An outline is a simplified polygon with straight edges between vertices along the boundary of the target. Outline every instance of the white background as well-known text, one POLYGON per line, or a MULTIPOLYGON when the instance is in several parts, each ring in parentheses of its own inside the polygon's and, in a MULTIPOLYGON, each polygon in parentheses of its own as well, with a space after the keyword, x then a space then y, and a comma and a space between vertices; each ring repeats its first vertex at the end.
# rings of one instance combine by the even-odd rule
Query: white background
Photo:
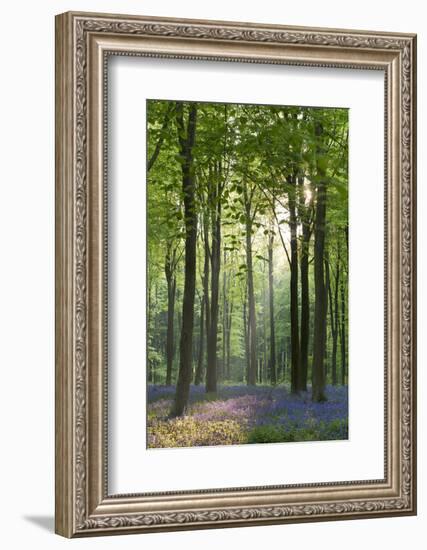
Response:
MULTIPOLYGON (((419 398, 419 516, 415 517, 173 533, 67 541, 52 534, 54 483, 53 369, 54 361, 54 316, 53 312, 54 252, 53 224, 54 210, 54 14, 70 9, 200 18, 243 20, 259 22, 419 32, 419 64, 418 83, 420 99, 426 93, 422 1, 408 0, 404 3, 384 0, 355 2, 303 0, 285 3, 269 0, 259 2, 219 0, 207 3, 193 1, 149 0, 142 2, 99 0, 33 3, 16 0, 2 6, 2 40, 1 133, 2 170, 0 207, 1 277, 0 289, 2 381, 0 399, 2 453, 0 470, 2 547, 9 549, 34 548, 46 550, 68 547, 89 548, 149 548, 155 550, 174 546, 174 550, 204 548, 229 548, 236 544, 250 550, 268 546, 310 548, 334 550, 383 547, 388 550, 425 548, 426 517, 425 430, 426 404, 419 398)), ((426 354, 425 336, 427 303, 423 280, 426 276, 426 226, 421 215, 427 208, 427 200, 424 188, 425 164, 420 157, 418 174, 419 180, 419 394, 424 395, 426 388, 424 365, 426 354)), ((419 101, 419 152, 425 150, 426 114, 424 105, 419 101)))
POLYGON ((234 63, 206 63, 194 61, 117 57, 110 60, 109 75, 109 202, 110 206, 109 227, 109 419, 109 490, 110 494, 208 488, 275 485, 297 483, 376 479, 383 479, 384 448, 383 429, 384 391, 384 292, 383 288, 384 198, 384 73, 377 71, 358 71, 234 63), (145 142, 146 98, 159 98, 254 103, 261 100, 265 103, 349 108, 350 148, 349 169, 350 185, 349 208, 350 223, 349 394, 350 440, 325 442, 155 450, 146 448, 145 418, 146 356, 145 331, 146 316, 145 205, 145 142))

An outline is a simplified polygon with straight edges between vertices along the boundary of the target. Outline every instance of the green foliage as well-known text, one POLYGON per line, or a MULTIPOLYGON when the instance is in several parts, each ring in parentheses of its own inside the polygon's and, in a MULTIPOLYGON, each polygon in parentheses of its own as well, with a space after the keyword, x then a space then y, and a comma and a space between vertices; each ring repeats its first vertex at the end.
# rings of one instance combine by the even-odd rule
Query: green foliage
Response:
MULTIPOLYGON (((220 215, 221 233, 221 265, 217 356, 221 359, 225 342, 223 336, 223 297, 232 306, 230 336, 231 373, 234 380, 243 381, 246 375, 244 310, 246 306, 248 269, 246 255, 246 239, 249 234, 253 255, 253 273, 257 318, 257 357, 267 363, 270 337, 268 322, 268 239, 274 234, 273 261, 276 344, 279 367, 284 355, 286 368, 285 379, 289 376, 289 266, 284 247, 290 252, 289 201, 293 200, 297 203, 298 247, 301 252, 303 223, 313 224, 313 213, 316 203, 320 169, 325 179, 327 191, 326 232, 326 247, 332 274, 332 291, 336 266, 340 267, 346 295, 348 270, 346 235, 348 224, 348 109, 288 106, 198 103, 196 140, 193 150, 193 167, 196 186, 196 208, 198 221, 195 323, 193 334, 196 360, 199 337, 206 235, 212 242, 212 229, 215 216, 220 215), (315 124, 322 124, 323 135, 315 135, 315 124)), ((147 105, 147 159, 151 159, 158 148, 159 152, 147 175, 147 267, 149 367, 156 380, 164 380, 168 297, 165 276, 165 257, 174 250, 176 261, 173 267, 176 284, 174 349, 174 376, 178 367, 180 313, 182 309, 185 224, 183 214, 182 165, 179 144, 185 133, 177 122, 176 101, 148 100, 147 105)), ((313 318, 313 236, 308 243, 311 323, 313 318)), ((331 356, 331 330, 329 326, 327 342, 329 377, 331 356)), ((184 122, 188 113, 189 103, 183 103, 184 122)))
POLYGON ((292 426, 289 429, 281 425, 272 424, 254 427, 248 434, 247 438, 247 443, 266 443, 289 442, 318 441, 327 440, 346 439, 348 435, 348 420, 334 420, 330 422, 321 422, 309 428, 300 428, 292 426))
POLYGON ((249 432, 248 437, 248 443, 270 443, 290 441, 295 441, 292 432, 286 432, 282 426, 272 425, 262 426, 256 427, 249 432))

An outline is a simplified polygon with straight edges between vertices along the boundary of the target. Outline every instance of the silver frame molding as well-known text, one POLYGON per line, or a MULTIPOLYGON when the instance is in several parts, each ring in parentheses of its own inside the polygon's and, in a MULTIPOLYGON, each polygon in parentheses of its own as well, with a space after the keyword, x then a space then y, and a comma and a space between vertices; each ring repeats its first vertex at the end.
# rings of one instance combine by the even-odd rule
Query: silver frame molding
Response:
POLYGON ((187 20, 70 12, 56 16, 56 511, 56 533, 67 537, 208 528, 405 515, 416 514, 416 248, 415 187, 416 165, 416 36, 411 34, 304 28, 229 22, 187 20), (106 307, 106 112, 107 90, 107 60, 109 55, 132 55, 236 62, 294 64, 303 66, 361 68, 385 71, 385 179, 386 277, 385 452, 385 479, 272 487, 256 487, 109 496, 107 484, 106 307))

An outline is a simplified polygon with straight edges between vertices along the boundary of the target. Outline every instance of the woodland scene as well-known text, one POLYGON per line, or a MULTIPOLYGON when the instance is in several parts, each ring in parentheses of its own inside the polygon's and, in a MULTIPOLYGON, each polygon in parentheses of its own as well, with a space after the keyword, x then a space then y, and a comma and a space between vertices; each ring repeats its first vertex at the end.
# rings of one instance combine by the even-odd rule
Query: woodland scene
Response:
POLYGON ((147 447, 156 448, 332 440, 348 439, 348 260, 349 244, 348 203, 348 109, 333 108, 147 100, 147 447))

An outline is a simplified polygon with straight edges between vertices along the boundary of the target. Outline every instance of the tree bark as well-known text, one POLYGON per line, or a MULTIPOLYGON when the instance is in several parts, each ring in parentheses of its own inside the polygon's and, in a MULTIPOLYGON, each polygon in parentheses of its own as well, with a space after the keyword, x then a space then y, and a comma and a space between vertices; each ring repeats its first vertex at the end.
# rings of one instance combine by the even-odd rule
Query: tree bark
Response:
POLYGON ((243 303, 242 313, 243 317, 244 336, 245 350, 245 376, 247 384, 249 384, 249 331, 247 311, 247 293, 245 290, 245 297, 243 303))
POLYGON ((207 337, 207 360, 206 383, 206 393, 216 393, 217 389, 217 351, 218 327, 219 280, 221 261, 221 205, 219 187, 219 178, 217 173, 213 181, 209 182, 210 190, 210 197, 209 202, 212 210, 211 217, 211 232, 212 238, 210 259, 211 275, 210 323, 210 328, 207 337))
POLYGON ((200 301, 200 318, 199 333, 200 331, 199 340, 198 357, 195 378, 195 385, 200 385, 203 379, 203 370, 204 348, 204 318, 205 300, 203 295, 200 301))
POLYGON ((328 321, 327 323, 328 315, 327 315, 329 304, 330 276, 329 260, 327 251, 325 251, 324 269, 325 275, 325 310, 326 308, 325 325, 326 323, 324 338, 325 338, 324 349, 324 374, 325 384, 327 383, 329 366, 328 361, 328 321))
POLYGON ((166 385, 169 386, 172 384, 172 370, 174 354, 174 324, 175 302, 176 289, 175 264, 175 257, 176 251, 171 252, 170 248, 168 246, 165 263, 165 274, 167 282, 167 294, 168 298, 167 317, 166 355, 167 370, 166 373, 166 385))
MULTIPOLYGON (((152 293, 152 281, 151 277, 148 277, 148 293, 147 300, 148 304, 147 313, 147 348, 148 350, 152 343, 153 334, 152 323, 153 312, 152 293)), ((154 384, 153 370, 153 366, 148 354, 147 353, 148 373, 148 381, 154 384)))
MULTIPOLYGON (((312 385, 312 399, 316 402, 321 402, 326 400, 325 391, 325 375, 324 366, 326 322, 327 310, 324 273, 325 232, 326 212, 326 193, 325 172, 323 160, 324 150, 318 143, 316 152, 317 176, 317 199, 315 219, 314 252, 314 275, 315 297, 314 328, 314 337, 312 385)), ((317 122, 315 126, 315 135, 319 142, 323 133, 323 128, 321 124, 317 122)))
POLYGON ((180 102, 176 103, 177 122, 179 131, 180 154, 182 161, 182 187, 184 202, 185 241, 184 276, 184 290, 182 312, 182 326, 180 344, 180 359, 174 406, 172 412, 173 416, 181 416, 187 407, 192 373, 192 353, 196 272, 197 214, 195 200, 195 183, 193 165, 193 149, 195 141, 197 114, 197 107, 194 102, 189 107, 187 128, 184 124, 184 105, 180 102))
POLYGON ((227 335, 228 313, 227 288, 227 277, 226 268, 227 256, 226 251, 224 246, 223 253, 223 278, 222 285, 222 374, 220 378, 227 379, 228 376, 226 364, 227 335))
POLYGON ((346 372, 346 327, 345 304, 345 294, 344 283, 345 282, 341 281, 340 291, 341 297, 341 329, 340 333, 341 341, 341 384, 345 386, 346 372))
POLYGON ((247 192, 245 188, 246 225, 246 254, 247 274, 248 296, 248 308, 249 340, 249 358, 248 381, 248 385, 256 385, 257 377, 257 365, 256 334, 256 320, 255 303, 254 290, 253 269, 252 246, 252 224, 250 202, 247 196, 247 192))
POLYGON ((268 298, 266 290, 265 278, 265 262, 263 262, 262 292, 262 323, 262 345, 263 359, 261 363, 261 381, 266 382, 268 373, 268 363, 267 340, 267 308, 268 298))
POLYGON ((334 293, 332 295, 332 284, 329 285, 329 304, 331 324, 332 342, 332 362, 331 367, 332 381, 332 385, 337 385, 337 357, 338 335, 338 296, 340 272, 339 267, 339 256, 338 256, 336 265, 334 293))
POLYGON ((277 383, 276 360, 275 324, 274 311, 274 290, 273 263, 274 255, 273 257, 274 233, 271 232, 269 236, 268 245, 268 267, 269 289, 269 305, 270 327, 270 376, 271 384, 274 385, 277 383))
POLYGON ((296 394, 299 390, 300 356, 299 329, 298 300, 298 252, 297 229, 296 202, 296 180, 294 176, 286 178, 289 188, 288 196, 289 208, 289 222, 291 237, 291 264, 290 269, 291 273, 290 280, 290 294, 291 338, 291 392, 296 394))
POLYGON ((231 365, 230 361, 231 353, 231 334, 232 320, 233 306, 233 302, 228 304, 227 332, 226 333, 226 367, 227 379, 231 381, 231 365))
MULTIPOLYGON (((158 313, 155 313, 153 321, 153 331, 152 346, 158 349, 158 333, 159 317, 158 313)), ((157 311, 158 297, 158 283, 156 282, 154 286, 154 296, 153 311, 157 311)), ((152 369, 152 376, 153 384, 157 384, 156 375, 156 362, 152 369)))
POLYGON ((311 235, 311 226, 310 219, 312 208, 312 197, 309 201, 308 205, 305 204, 304 179, 300 177, 299 182, 300 195, 299 208, 300 216, 302 220, 302 237, 300 261, 301 281, 301 317, 300 340, 300 372, 298 388, 302 391, 307 391, 308 361, 308 354, 310 327, 310 307, 309 284, 309 246, 311 235))

